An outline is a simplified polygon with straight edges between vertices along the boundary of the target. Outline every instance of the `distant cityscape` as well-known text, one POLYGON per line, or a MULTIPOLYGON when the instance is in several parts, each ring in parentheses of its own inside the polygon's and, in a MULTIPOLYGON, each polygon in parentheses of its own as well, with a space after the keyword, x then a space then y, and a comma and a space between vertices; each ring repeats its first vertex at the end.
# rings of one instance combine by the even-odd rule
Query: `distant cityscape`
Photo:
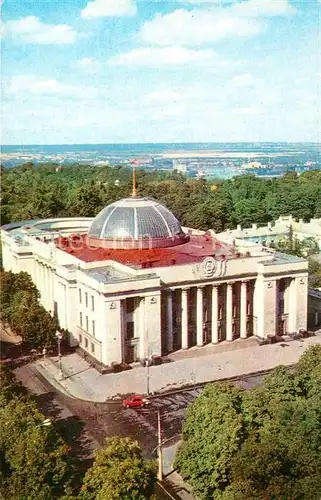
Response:
POLYGON ((139 167, 149 170, 173 170, 195 178, 218 178, 227 179, 235 176, 249 173, 262 177, 276 177, 281 176, 288 171, 294 171, 299 174, 305 171, 321 168, 320 149, 320 144, 316 143, 196 143, 174 144, 167 143, 163 144, 116 144, 90 145, 3 146, 0 156, 1 162, 4 168, 9 168, 26 162, 68 164, 91 164, 98 167, 105 165, 130 165, 134 159, 139 167))

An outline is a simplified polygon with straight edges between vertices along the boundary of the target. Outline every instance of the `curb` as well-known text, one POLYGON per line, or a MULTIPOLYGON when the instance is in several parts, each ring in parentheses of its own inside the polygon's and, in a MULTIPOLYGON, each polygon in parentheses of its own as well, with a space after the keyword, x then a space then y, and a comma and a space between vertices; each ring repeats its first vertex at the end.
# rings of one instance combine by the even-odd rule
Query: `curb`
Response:
MULTIPOLYGON (((201 388, 209 384, 217 382, 228 382, 239 381, 245 378, 251 378, 259 376, 263 376, 271 372, 275 367, 269 369, 253 372, 249 372, 234 376, 211 380, 190 385, 188 384, 179 388, 169 390, 164 392, 160 391, 154 393, 148 396, 150 400, 173 395, 178 394, 195 389, 201 388)), ((41 366, 41 371, 38 366, 35 364, 34 366, 41 377, 45 379, 47 383, 67 396, 73 399, 87 403, 91 403, 97 405, 101 405, 120 404, 125 395, 108 399, 105 401, 96 401, 78 397, 72 394, 57 380, 53 378, 48 379, 44 374, 45 369, 41 366)), ((286 365, 287 368, 293 368, 297 363, 286 365)))

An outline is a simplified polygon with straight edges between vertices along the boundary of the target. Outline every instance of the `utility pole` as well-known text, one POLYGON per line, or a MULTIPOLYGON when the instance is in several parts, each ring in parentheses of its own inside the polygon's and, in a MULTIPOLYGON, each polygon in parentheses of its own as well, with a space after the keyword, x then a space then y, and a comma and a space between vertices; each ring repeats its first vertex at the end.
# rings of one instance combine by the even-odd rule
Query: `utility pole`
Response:
POLYGON ((161 428, 161 419, 160 412, 159 408, 157 413, 158 419, 158 480, 161 481, 162 481, 163 477, 163 466, 162 447, 161 428))

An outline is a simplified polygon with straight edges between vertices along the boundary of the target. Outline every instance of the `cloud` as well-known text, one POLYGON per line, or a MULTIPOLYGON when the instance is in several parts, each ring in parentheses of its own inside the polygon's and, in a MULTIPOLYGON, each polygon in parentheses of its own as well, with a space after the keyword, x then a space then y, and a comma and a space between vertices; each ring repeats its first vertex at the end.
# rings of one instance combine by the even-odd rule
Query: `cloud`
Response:
POLYGON ((287 0, 248 0, 243 2, 225 4, 213 3, 199 3, 200 8, 195 8, 191 10, 183 9, 178 9, 167 14, 158 14, 154 19, 145 22, 140 31, 140 36, 143 41, 160 45, 201 45, 215 42, 230 38, 243 38, 258 35, 265 27, 265 19, 274 16, 285 16, 294 14, 295 10, 287 0))
POLYGON ((253 106, 249 106, 251 107, 237 107, 233 109, 233 113, 244 116, 253 116, 261 114, 263 110, 261 108, 253 106))
POLYGON ((100 67, 100 63, 94 59, 90 57, 86 57, 76 61, 75 65, 82 70, 88 73, 95 73, 99 71, 100 67))
POLYGON ((146 42, 161 45, 170 45, 174 44, 187 45, 201 45, 218 41, 230 37, 246 37, 258 34, 262 28, 260 23, 254 19, 239 18, 235 16, 227 15, 225 9, 205 10, 197 10, 189 11, 182 9, 178 9, 171 13, 163 15, 159 14, 151 21, 147 21, 143 26, 140 32, 141 38, 146 42))
POLYGON ((7 93, 13 95, 19 94, 44 95, 52 97, 54 95, 70 97, 80 99, 93 98, 97 96, 97 90, 93 88, 80 85, 75 85, 63 84, 54 79, 39 79, 33 75, 18 75, 12 77, 7 88, 7 93))
POLYGON ((235 75, 231 80, 232 85, 238 87, 252 87, 257 85, 260 81, 260 79, 252 76, 252 75, 248 73, 244 73, 244 74, 235 75))
POLYGON ((296 13, 296 9, 292 6, 288 0, 247 0, 249 1, 234 4, 231 8, 234 13, 240 16, 255 17, 266 17, 283 16, 287 16, 292 15, 296 13))
POLYGON ((85 8, 81 10, 81 16, 86 19, 97 18, 101 17, 124 16, 131 16, 135 15, 137 11, 136 6, 133 0, 94 0, 87 3, 85 8))
POLYGON ((217 60, 217 55, 212 49, 202 50, 187 49, 179 46, 170 46, 168 47, 159 48, 151 47, 134 49, 129 52, 120 54, 112 57, 108 60, 108 65, 131 66, 144 66, 151 67, 183 65, 191 63, 195 64, 204 65, 215 63, 217 60))
POLYGON ((62 24, 52 25, 41 22, 39 18, 35 16, 29 16, 16 20, 7 21, 3 26, 3 34, 21 42, 25 43, 48 44, 69 44, 74 42, 77 37, 76 31, 70 26, 66 24, 62 24))

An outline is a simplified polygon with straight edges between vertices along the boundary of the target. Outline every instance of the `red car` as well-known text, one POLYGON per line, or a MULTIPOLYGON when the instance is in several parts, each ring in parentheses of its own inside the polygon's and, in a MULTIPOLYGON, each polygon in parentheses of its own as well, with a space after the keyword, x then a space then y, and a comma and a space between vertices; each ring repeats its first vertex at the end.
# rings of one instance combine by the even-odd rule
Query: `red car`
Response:
POLYGON ((143 407, 150 404, 150 400, 147 399, 140 395, 132 395, 127 399, 123 400, 123 406, 126 408, 130 408, 143 407))

